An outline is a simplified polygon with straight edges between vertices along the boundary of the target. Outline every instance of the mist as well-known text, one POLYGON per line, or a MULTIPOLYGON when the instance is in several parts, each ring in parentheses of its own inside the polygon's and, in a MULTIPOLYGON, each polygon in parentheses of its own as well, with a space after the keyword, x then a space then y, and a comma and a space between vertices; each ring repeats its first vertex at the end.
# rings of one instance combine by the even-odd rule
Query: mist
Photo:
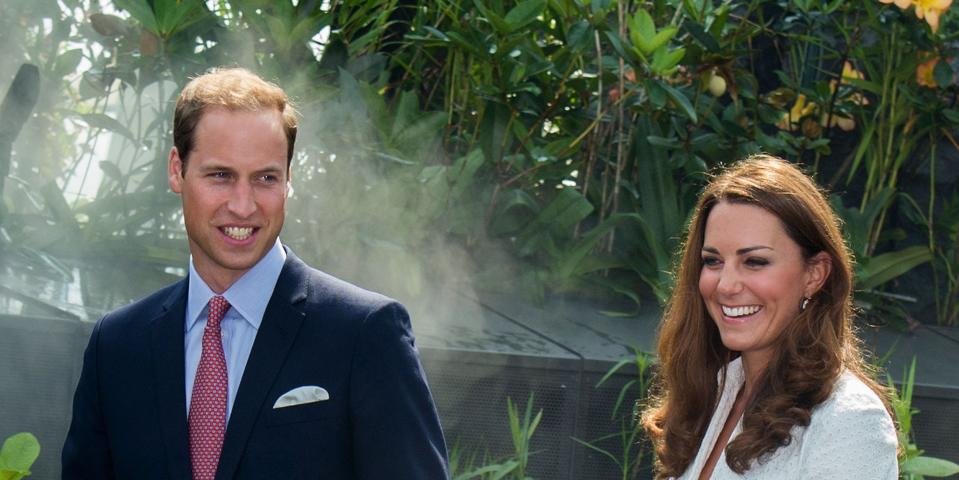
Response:
MULTIPOLYGON (((16 126, 23 127, 0 146, 10 146, 9 174, 4 176, 0 280, 0 350, 6 366, 0 398, 0 439, 25 430, 38 435, 42 454, 33 468, 35 478, 59 477, 59 453, 70 416, 70 404, 86 341, 93 323, 106 312, 140 298, 185 275, 188 253, 178 196, 169 191, 165 180, 166 156, 172 144, 170 129, 174 97, 188 76, 204 71, 193 63, 169 66, 175 77, 150 80, 142 70, 135 79, 108 68, 130 34, 126 29, 115 38, 95 33, 88 17, 97 7, 78 12, 24 0, 0 5, 0 41, 5 53, 0 59, 0 93, 11 91, 14 76, 23 63, 40 72, 37 103, 16 126), (45 51, 73 52, 82 58, 70 71, 61 58, 47 57, 45 51)), ((479 351, 491 342, 483 334, 488 315, 472 303, 474 261, 461 241, 449 241, 451 227, 444 215, 450 189, 444 168, 453 162, 440 149, 440 128, 432 130, 403 151, 383 147, 384 131, 377 130, 370 105, 370 87, 345 70, 330 85, 318 89, 306 73, 279 78, 261 70, 262 76, 283 86, 296 101, 301 123, 292 172, 293 190, 281 239, 311 265, 359 285, 397 298, 408 305, 421 349, 442 349, 450 345, 479 351), (463 324, 451 330, 443 325, 450 320, 463 324), (437 165, 429 179, 423 169, 437 165)), ((252 38, 229 38, 231 64, 258 70, 252 38)), ((514 328, 516 342, 542 346, 544 340, 514 328)), ((446 364, 424 355, 432 377, 441 378, 446 364)), ((483 262, 509 262, 507 255, 489 251, 483 262)), ((12 97, 11 104, 30 103, 28 99, 12 97)), ((505 452, 505 444, 483 446, 505 452)), ((505 403, 499 412, 505 429, 505 403)), ((459 423, 449 416, 447 424, 454 427, 459 423)), ((438 380, 433 389, 445 390, 438 380)), ((106 15, 124 15, 108 9, 106 15)))

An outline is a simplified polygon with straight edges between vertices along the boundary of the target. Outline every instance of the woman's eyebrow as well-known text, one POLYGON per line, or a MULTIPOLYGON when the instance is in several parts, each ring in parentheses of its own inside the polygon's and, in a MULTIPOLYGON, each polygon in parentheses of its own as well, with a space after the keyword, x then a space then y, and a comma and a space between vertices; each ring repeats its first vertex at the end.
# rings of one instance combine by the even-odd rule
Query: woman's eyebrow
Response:
MULTIPOLYGON (((771 247, 760 245, 745 247, 737 250, 736 254, 741 256, 752 252, 758 250, 768 249, 769 250, 775 250, 771 247)), ((709 253, 716 254, 720 254, 719 250, 713 247, 709 246, 703 246, 702 251, 709 253)))

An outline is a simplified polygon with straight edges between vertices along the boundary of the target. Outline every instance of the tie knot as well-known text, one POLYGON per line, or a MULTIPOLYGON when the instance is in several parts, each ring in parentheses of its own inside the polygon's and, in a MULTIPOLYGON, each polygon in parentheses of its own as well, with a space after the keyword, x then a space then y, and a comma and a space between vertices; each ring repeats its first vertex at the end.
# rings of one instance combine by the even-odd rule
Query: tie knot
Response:
POLYGON ((208 321, 207 323, 208 327, 214 328, 218 328, 226 312, 230 307, 230 305, 226 299, 222 296, 217 295, 212 298, 209 303, 208 321))

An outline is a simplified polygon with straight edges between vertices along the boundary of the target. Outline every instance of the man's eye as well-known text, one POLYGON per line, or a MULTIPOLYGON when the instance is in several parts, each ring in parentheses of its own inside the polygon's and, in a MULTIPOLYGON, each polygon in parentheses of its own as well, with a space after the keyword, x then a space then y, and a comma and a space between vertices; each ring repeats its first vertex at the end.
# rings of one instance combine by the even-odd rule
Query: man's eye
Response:
POLYGON ((229 178, 229 172, 217 171, 216 172, 212 172, 208 175, 212 178, 217 179, 224 179, 229 178))
POLYGON ((264 185, 273 185, 279 183, 280 180, 278 176, 274 174, 263 174, 256 177, 255 180, 258 183, 264 185))

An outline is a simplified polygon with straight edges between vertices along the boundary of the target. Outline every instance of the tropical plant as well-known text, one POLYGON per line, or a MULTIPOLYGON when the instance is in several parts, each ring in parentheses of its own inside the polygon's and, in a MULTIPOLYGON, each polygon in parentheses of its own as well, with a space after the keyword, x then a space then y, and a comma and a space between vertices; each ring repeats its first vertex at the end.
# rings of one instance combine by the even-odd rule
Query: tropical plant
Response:
MULTIPOLYGON (((912 406, 912 398, 915 381, 916 358, 913 358, 908 370, 903 372, 903 381, 899 389, 893 388, 893 395, 891 401, 897 420, 897 432, 902 454, 900 458, 900 479, 905 480, 921 480, 925 477, 947 477, 959 473, 959 465, 946 460, 923 455, 923 451, 915 443, 912 432, 912 417, 920 412, 912 406)), ((891 376, 887 375, 888 385, 894 386, 891 376)))
POLYGON ((8 437, 0 448, 0 479, 5 480, 18 480, 30 475, 30 468, 39 456, 40 450, 40 446, 36 437, 32 434, 28 432, 21 432, 8 437))
POLYGON ((451 475, 454 480, 533 480, 525 474, 531 453, 531 445, 532 437, 542 418, 542 409, 533 415, 533 404, 534 394, 530 394, 522 416, 511 398, 507 398, 507 412, 514 452, 510 457, 495 462, 491 461, 488 454, 483 455, 484 464, 478 467, 474 465, 477 456, 475 452, 466 457, 460 448, 454 448, 450 460, 451 475))
POLYGON ((587 441, 573 437, 574 441, 586 448, 601 454, 615 464, 622 480, 636 478, 648 452, 642 436, 642 427, 637 423, 639 413, 646 401, 650 376, 649 368, 653 360, 653 356, 633 347, 633 356, 619 361, 611 367, 597 383, 595 388, 599 388, 618 372, 629 366, 636 367, 636 376, 622 385, 611 413, 611 418, 619 428, 615 432, 587 441), (626 412, 621 410, 625 403, 633 403, 633 408, 626 412), (602 444, 609 444, 609 440, 613 441, 610 448, 603 448, 602 444))
MULTIPOLYGON (((527 292, 537 299, 551 293, 628 297, 636 304, 669 296, 671 260, 696 194, 712 167, 760 150, 792 157, 835 187, 849 188, 842 200, 867 220, 858 253, 864 297, 890 290, 899 274, 934 258, 940 321, 953 322, 950 243, 933 239, 924 253, 897 227, 916 195, 901 188, 914 152, 939 143, 959 121, 950 100, 955 77, 947 59, 953 54, 955 10, 912 9, 940 27, 936 31, 894 7, 874 2, 803 0, 580 1, 576 0, 283 2, 240 0, 230 2, 119 0, 105 3, 73 0, 51 4, 0 7, 13 58, 35 64, 46 82, 34 118, 18 140, 5 196, 9 207, 3 226, 12 243, 65 259, 113 257, 146 260, 165 281, 184 262, 182 232, 176 198, 166 192, 165 167, 173 95, 190 76, 217 64, 247 65, 284 84, 306 111, 294 179, 300 208, 291 217, 290 239, 308 258, 348 274, 372 254, 396 272, 413 272, 415 290, 437 275, 421 258, 447 248, 465 259, 456 263, 486 286, 527 292), (347 218, 360 205, 370 221, 347 218)), ((918 221, 929 231, 945 206, 932 194, 918 221)))

